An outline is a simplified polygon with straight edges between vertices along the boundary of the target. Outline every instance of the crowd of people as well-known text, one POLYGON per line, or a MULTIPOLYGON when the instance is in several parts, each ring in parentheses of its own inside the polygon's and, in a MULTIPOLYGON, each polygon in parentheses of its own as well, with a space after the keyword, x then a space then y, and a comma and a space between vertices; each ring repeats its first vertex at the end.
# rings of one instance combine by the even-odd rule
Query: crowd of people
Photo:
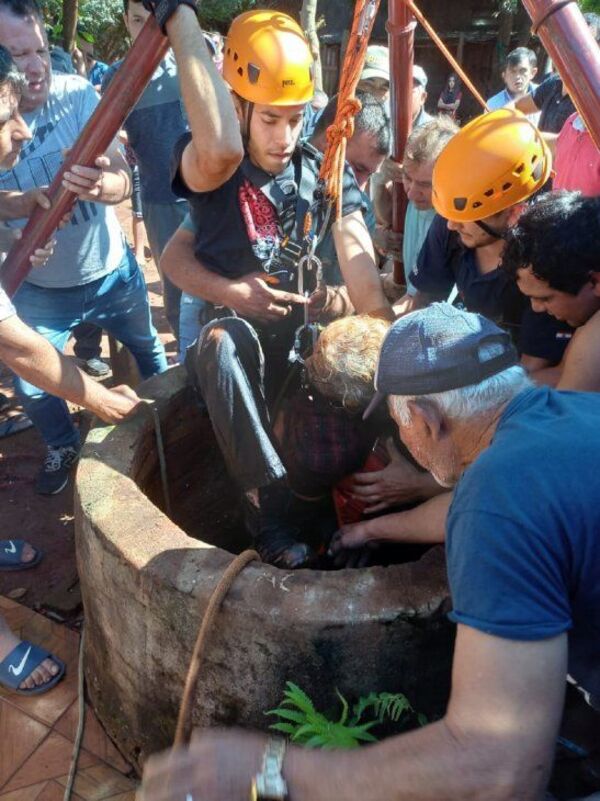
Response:
MULTIPOLYGON (((169 369, 153 323, 143 273, 113 211, 132 194, 137 170, 138 206, 161 277, 166 315, 203 413, 209 417, 228 471, 242 498, 248 540, 264 561, 285 569, 365 565, 382 556, 383 545, 445 543, 456 636, 451 696, 444 719, 351 755, 300 751, 272 738, 235 731, 203 734, 184 750, 149 760, 142 791, 145 801, 245 799, 349 799, 496 799, 506 801, 544 798, 568 680, 600 714, 600 478, 593 468, 599 422, 600 358, 593 339, 600 317, 598 150, 558 76, 550 75, 536 86, 537 56, 523 46, 509 53, 501 75, 505 88, 488 100, 488 111, 461 126, 461 82, 451 74, 431 116, 426 110, 428 75, 419 64, 413 69, 412 126, 402 165, 392 160, 389 50, 371 44, 356 94, 361 104, 347 145, 339 219, 329 216, 319 188, 319 172, 338 101, 315 91, 313 57, 299 24, 281 12, 251 10, 234 19, 225 42, 200 30, 193 0, 124 0, 124 19, 133 43, 150 15, 155 16, 172 45, 116 139, 93 166, 73 165, 62 179, 77 201, 52 241, 32 255, 32 270, 11 301, 0 288, 0 358, 14 371, 16 393, 48 448, 36 487, 44 495, 64 490, 81 446, 65 400, 74 401, 114 424, 133 414, 141 401, 129 387, 103 388, 61 354, 70 336, 91 342, 92 361, 104 330, 130 349, 144 378, 169 369), (394 184, 402 181, 408 200, 403 238, 392 230, 394 184), (404 263, 404 277, 390 269, 394 259, 404 263)), ((37 0, 0 0, 0 250, 8 250, 34 208, 50 206, 45 191, 122 63, 102 66, 82 35, 79 75, 55 69, 37 0)), ((0 618, 0 685, 28 694, 47 692, 65 675, 61 658, 17 638, 0 618)), ((31 569, 42 555, 22 539, 0 541, 0 570, 31 569)), ((588 14, 590 30, 600 40, 599 17, 588 14)))

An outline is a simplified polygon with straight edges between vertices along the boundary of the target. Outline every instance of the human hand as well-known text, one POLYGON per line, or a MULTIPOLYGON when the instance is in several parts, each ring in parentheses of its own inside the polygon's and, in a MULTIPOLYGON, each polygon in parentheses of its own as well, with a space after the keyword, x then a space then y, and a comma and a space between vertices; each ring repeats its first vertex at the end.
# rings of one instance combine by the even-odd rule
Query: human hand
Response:
POLYGON ((393 181, 400 182, 403 180, 403 165, 389 157, 384 160, 380 172, 382 177, 385 182, 393 181))
MULTIPOLYGON (((33 267, 41 267, 45 265, 47 261, 53 254, 56 244, 56 240, 52 239, 42 247, 35 250, 31 255, 29 260, 33 267)), ((15 242, 22 239, 22 229, 0 228, 0 229, 0 252, 6 252, 10 250, 15 242)))
POLYGON ((348 554, 352 552, 358 553, 360 558, 364 550, 376 546, 378 539, 375 521, 371 520, 360 521, 360 522, 341 526, 339 530, 335 532, 330 542, 328 550, 328 555, 333 558, 335 566, 343 566, 348 563, 349 558, 348 554))
POLYGON ((401 232, 395 232, 388 228, 378 227, 372 237, 375 248, 382 254, 395 260, 402 261, 403 235, 401 232))
POLYGON ((421 498, 428 475, 420 471, 403 456, 397 448, 392 438, 386 441, 386 448, 391 461, 382 470, 355 474, 352 478, 351 492, 352 496, 367 504, 364 510, 365 514, 375 514, 392 506, 416 500, 421 498))
POLYGON ((267 736, 236 730, 213 730, 194 734, 188 748, 181 748, 150 757, 145 765, 139 801, 183 801, 190 798, 194 801, 249 801, 252 778, 260 771, 267 742, 267 736))
POLYGON ((265 273, 254 273, 230 282, 223 303, 241 316, 262 322, 272 322, 288 316, 291 312, 294 304, 304 305, 307 301, 302 295, 278 290, 270 286, 265 279, 265 273))
POLYGON ((87 167, 80 165, 72 165, 70 169, 64 173, 62 184, 64 188, 78 196, 78 199, 93 202, 97 202, 101 201, 103 188, 103 178, 104 172, 111 164, 110 159, 106 156, 99 156, 95 161, 95 167, 87 167))
POLYGON ((196 11, 196 5, 195 0, 181 0, 177 3, 168 2, 167 0, 142 0, 144 6, 146 10, 150 11, 155 18, 162 31, 166 34, 165 25, 180 5, 187 5, 196 11))
POLYGON ((138 396, 133 389, 126 385, 119 385, 102 393, 101 401, 99 405, 91 410, 105 422, 111 424, 118 424, 131 417, 139 405, 142 401, 138 396))

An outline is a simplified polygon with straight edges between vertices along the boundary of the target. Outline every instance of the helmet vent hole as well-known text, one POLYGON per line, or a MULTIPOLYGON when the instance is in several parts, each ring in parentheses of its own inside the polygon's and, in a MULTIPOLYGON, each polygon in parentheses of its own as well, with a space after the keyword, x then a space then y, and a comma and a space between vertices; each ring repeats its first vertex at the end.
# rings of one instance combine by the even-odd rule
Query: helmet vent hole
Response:
POLYGON ((237 52, 234 52, 234 62, 237 62, 239 60, 239 56, 237 52))
POLYGON ((494 190, 493 188, 488 190, 484 193, 485 197, 492 197, 494 194, 494 190))
POLYGON ((512 183, 508 182, 504 184, 503 183, 502 190, 505 192, 509 190, 512 186, 512 183))
POLYGON ((538 159, 538 155, 536 154, 534 154, 531 159, 531 164, 534 165, 538 159))
POLYGON ((227 56, 230 56, 231 54, 231 48, 227 48, 227 56))
POLYGON ((477 209, 481 207, 482 205, 483 204, 479 201, 475 201, 472 205, 473 210, 474 209, 477 209))
POLYGON ((525 165, 524 164, 520 164, 515 170, 516 175, 520 175, 523 171, 525 169, 525 165))
POLYGON ((253 64, 249 63, 248 66, 248 79, 251 84, 257 84, 260 76, 260 68, 253 64))
POLYGON ((243 77, 244 71, 242 67, 239 67, 237 70, 238 75, 241 77, 243 77))
POLYGON ((454 202, 454 206, 457 211, 464 211, 467 205, 467 198, 455 198, 453 202, 454 202))
POLYGON ((532 175, 535 181, 539 181, 541 178, 543 174, 543 164, 540 160, 535 166, 533 170, 532 175))

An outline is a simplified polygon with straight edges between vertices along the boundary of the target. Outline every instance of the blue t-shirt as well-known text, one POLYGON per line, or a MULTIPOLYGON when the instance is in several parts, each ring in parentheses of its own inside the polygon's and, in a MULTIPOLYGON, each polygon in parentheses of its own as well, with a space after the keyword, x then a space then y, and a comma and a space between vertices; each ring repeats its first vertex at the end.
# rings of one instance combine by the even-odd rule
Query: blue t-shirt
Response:
MULTIPOLYGON (((127 118, 123 126, 128 136, 128 143, 134 153, 139 169, 141 186, 142 204, 168 205, 180 201, 171 190, 171 176, 170 167, 173 150, 176 143, 189 128, 181 96, 176 64, 173 52, 169 51, 156 70, 138 102, 127 118)), ((106 73, 102 81, 102 91, 104 92, 123 61, 113 64, 106 73)))
MULTIPOLYGON (((488 99, 486 103, 489 110, 492 111, 502 108, 515 100, 505 87, 504 89, 488 99)), ((540 117, 540 112, 535 112, 526 116, 534 125, 538 125, 540 117)), ((529 85, 529 94, 533 94, 538 87, 537 83, 531 82, 529 85)))
POLYGON ((408 295, 415 295, 417 290, 411 282, 409 277, 412 271, 416 266, 418 257, 427 236, 430 227, 436 215, 435 209, 420 210, 409 200, 406 213, 403 240, 403 261, 408 295))
POLYGON ((512 640, 537 641, 569 632, 569 675, 587 693, 592 705, 600 710, 600 471, 597 464, 600 439, 600 395, 593 393, 560 392, 546 387, 523 391, 506 407, 491 444, 464 473, 456 488, 447 523, 447 549, 448 571, 453 604, 452 620, 489 634, 512 640))
MULTIPOLYGON (((49 186, 64 160, 63 149, 72 147, 99 103, 98 94, 87 80, 77 75, 53 74, 48 101, 40 108, 23 116, 32 133, 32 139, 23 146, 20 162, 11 170, 0 173, 0 190, 26 191, 35 187, 49 186)), ((70 222, 55 234, 57 244, 54 253, 43 268, 34 268, 28 275, 27 282, 46 288, 66 288, 86 284, 114 271, 125 258, 126 247, 123 233, 113 208, 104 204, 78 201, 74 207, 70 222)), ((26 219, 10 223, 20 227, 24 226, 26 219)))

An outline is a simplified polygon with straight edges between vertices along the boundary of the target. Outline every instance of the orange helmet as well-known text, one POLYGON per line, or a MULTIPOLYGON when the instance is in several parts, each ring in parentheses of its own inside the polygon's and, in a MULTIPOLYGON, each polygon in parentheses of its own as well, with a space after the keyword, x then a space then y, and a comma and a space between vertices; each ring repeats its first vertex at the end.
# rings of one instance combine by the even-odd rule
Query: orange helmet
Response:
POLYGON ((299 25, 290 17, 277 11, 261 10, 243 13, 233 20, 225 45, 223 69, 223 77, 234 91, 242 98, 253 103, 280 106, 291 106, 310 102, 314 94, 314 62, 306 39, 299 25))
POLYGON ((433 205, 436 211, 446 219, 457 222, 475 222, 496 214, 526 199, 544 185, 550 175, 552 163, 550 151, 537 128, 520 111, 504 108, 479 116, 464 127, 450 140, 438 158, 433 171, 433 205))

